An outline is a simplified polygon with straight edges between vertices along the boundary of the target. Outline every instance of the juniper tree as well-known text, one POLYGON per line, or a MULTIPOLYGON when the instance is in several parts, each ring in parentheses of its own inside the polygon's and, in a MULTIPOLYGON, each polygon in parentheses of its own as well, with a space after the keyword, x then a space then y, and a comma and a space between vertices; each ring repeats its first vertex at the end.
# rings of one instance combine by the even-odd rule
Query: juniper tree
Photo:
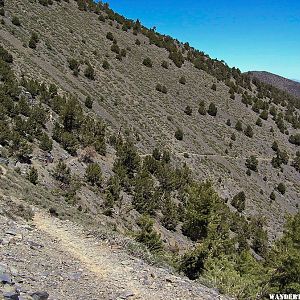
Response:
POLYGON ((216 116, 217 114, 217 108, 214 103, 210 103, 207 113, 212 116, 216 116))

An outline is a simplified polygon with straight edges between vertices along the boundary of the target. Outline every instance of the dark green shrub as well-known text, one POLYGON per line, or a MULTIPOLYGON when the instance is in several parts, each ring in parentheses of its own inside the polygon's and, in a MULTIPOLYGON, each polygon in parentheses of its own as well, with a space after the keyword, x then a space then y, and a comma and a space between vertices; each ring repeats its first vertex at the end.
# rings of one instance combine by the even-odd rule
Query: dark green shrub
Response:
POLYGON ((277 189, 282 195, 285 194, 286 190, 286 187, 284 183, 279 183, 277 187, 277 189))
POLYGON ((33 32, 29 41, 29 42, 28 46, 32 49, 36 49, 37 45, 39 41, 39 38, 36 32, 33 32))
POLYGON ((53 142, 46 133, 44 133, 39 137, 40 143, 39 147, 44 151, 50 152, 53 148, 53 142))
POLYGON ((4 8, 0 8, 0 16, 4 16, 3 17, 5 16, 5 12, 4 8))
POLYGON ((258 161, 256 157, 256 156, 253 155, 248 158, 247 159, 245 164, 248 169, 253 171, 256 172, 258 171, 258 161))
POLYGON ((164 85, 158 84, 156 86, 156 90, 162 93, 167 94, 167 89, 164 85))
POLYGON ((98 20, 102 22, 105 22, 105 18, 102 13, 99 13, 98 20))
POLYGON ((121 57, 126 57, 127 53, 126 49, 121 49, 120 53, 121 57))
POLYGON ((175 138, 180 141, 183 140, 183 133, 182 129, 178 128, 177 129, 175 133, 175 138))
POLYGON ((120 53, 120 49, 118 45, 117 44, 113 44, 111 47, 111 51, 117 53, 115 54, 119 54, 120 53))
POLYGON ((274 168, 280 168, 282 164, 288 165, 289 157, 287 152, 285 151, 280 151, 278 148, 277 152, 276 157, 273 157, 271 163, 274 168))
POLYGON ((167 61, 163 61, 161 65, 164 69, 168 69, 169 67, 169 65, 167 61))
POLYGON ((72 58, 68 61, 69 64, 69 68, 74 72, 72 73, 76 76, 78 76, 79 72, 79 68, 80 64, 76 59, 72 58))
POLYGON ((238 120, 235 126, 235 129, 238 131, 242 131, 243 130, 242 123, 240 120, 238 120))
POLYGON ((185 85, 186 83, 186 78, 183 76, 181 76, 179 80, 179 83, 185 85))
POLYGON ((110 69, 110 65, 107 60, 104 60, 102 66, 105 70, 109 70, 110 69))
POLYGON ((244 192, 242 192, 244 191, 240 192, 236 195, 233 198, 231 202, 231 205, 236 208, 239 213, 240 211, 240 213, 244 211, 245 207, 246 197, 244 192))
POLYGON ((112 33, 110 32, 108 32, 106 36, 107 39, 111 41, 114 41, 114 37, 112 33))
POLYGON ((231 138, 231 140, 235 141, 236 139, 236 137, 234 133, 232 133, 231 138))
POLYGON ((190 106, 186 106, 185 111, 184 109, 184 113, 190 116, 192 115, 192 108, 190 106))
POLYGON ((253 131, 252 127, 249 125, 248 125, 245 130, 244 132, 247 137, 252 138, 254 134, 253 131))
POLYGON ((298 133, 294 135, 291 135, 289 138, 289 142, 297 146, 300 146, 300 134, 298 133))
POLYGON ((182 68, 181 67, 184 63, 184 58, 181 52, 182 51, 171 51, 169 54, 169 59, 171 59, 178 68, 182 68))
POLYGON ((278 145, 277 141, 274 141, 271 148, 272 148, 273 151, 277 152, 279 148, 278 145))
POLYGON ((36 185, 38 182, 38 172, 36 168, 32 167, 31 167, 28 174, 27 173, 27 178, 32 184, 36 185))
POLYGON ((55 166, 53 174, 54 178, 59 181, 65 184, 69 185, 71 180, 71 171, 69 167, 68 167, 61 159, 56 166, 55 166))
POLYGON ((12 19, 12 24, 16 26, 21 26, 21 23, 18 17, 17 16, 13 16, 12 19))
POLYGON ((8 63, 12 63, 13 61, 13 56, 6 50, 1 46, 0 47, 0 59, 1 59, 6 62, 8 63))
POLYGON ((85 106, 90 109, 92 109, 93 105, 93 101, 91 97, 89 96, 87 96, 85 100, 85 106))
POLYGON ((136 39, 135 44, 139 46, 141 45, 141 43, 139 39, 136 39))
POLYGON ((162 154, 158 148, 154 148, 153 152, 152 153, 153 158, 158 161, 161 159, 162 154))
POLYGON ((198 111, 200 115, 206 115, 207 111, 206 110, 205 103, 203 100, 199 103, 199 107, 198 111))
POLYGON ((143 65, 147 67, 152 68, 153 64, 151 59, 148 57, 143 60, 143 65))
POLYGON ((163 202, 162 211, 163 216, 161 220, 161 224, 167 229, 172 231, 176 230, 176 227, 178 223, 178 218, 177 207, 173 200, 168 196, 163 202))
POLYGON ((211 87, 212 90, 216 91, 217 89, 217 87, 215 83, 213 83, 211 87))
POLYGON ((226 122, 226 124, 227 126, 231 126, 231 120, 229 118, 226 122))
POLYGON ((256 122, 256 125, 260 127, 262 127, 262 121, 260 117, 259 117, 256 122))
POLYGON ((96 163, 90 163, 86 169, 85 176, 88 182, 93 185, 100 186, 101 186, 102 182, 102 172, 100 166, 96 163))
POLYGON ((198 278, 203 273, 205 269, 204 265, 207 258, 209 254, 209 251, 202 246, 200 244, 197 248, 184 254, 181 258, 179 268, 189 279, 194 280, 198 278))
POLYGON ((160 234, 156 233, 153 228, 154 221, 148 216, 144 215, 139 219, 138 224, 140 227, 140 231, 137 233, 136 238, 137 241, 145 245, 149 250, 150 251, 155 253, 159 253, 163 251, 163 246, 162 242, 160 238, 160 234))
POLYGON ((268 111, 267 110, 263 110, 260 115, 260 118, 264 120, 267 120, 268 118, 268 111))
POLYGON ((273 190, 270 195, 270 199, 273 201, 276 200, 276 196, 273 190))
POLYGON ((217 114, 217 108, 214 103, 210 103, 207 113, 212 116, 216 116, 217 114))
POLYGON ((295 169, 296 171, 300 172, 300 151, 298 151, 297 150, 296 155, 292 163, 292 165, 295 169))
POLYGON ((95 72, 92 66, 90 64, 88 65, 87 66, 84 72, 85 77, 86 77, 91 80, 94 80, 95 78, 95 72))

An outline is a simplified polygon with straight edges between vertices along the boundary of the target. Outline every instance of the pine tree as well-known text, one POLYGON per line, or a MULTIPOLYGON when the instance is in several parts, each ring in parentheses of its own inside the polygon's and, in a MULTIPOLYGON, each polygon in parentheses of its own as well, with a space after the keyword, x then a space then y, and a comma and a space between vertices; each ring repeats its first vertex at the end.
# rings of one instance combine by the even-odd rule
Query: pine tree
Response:
POLYGON ((206 115, 207 111, 206 110, 205 103, 203 100, 199 103, 199 107, 198 111, 200 115, 206 115))
POLYGON ((147 67, 152 68, 153 64, 151 59, 148 57, 143 60, 143 65, 147 67))
POLYGON ((136 238, 137 241, 144 244, 149 250, 150 251, 154 253, 161 253, 163 250, 163 245, 160 236, 160 234, 156 233, 153 228, 154 221, 148 216, 144 215, 139 219, 138 224, 140 227, 140 231, 137 233, 136 238))
POLYGON ((38 172, 36 168, 35 167, 31 167, 28 174, 27 173, 27 178, 32 184, 36 185, 38 182, 38 172))
POLYGON ((192 115, 192 108, 188 105, 188 107, 187 105, 184 111, 185 113, 186 114, 190 116, 192 115))
POLYGON ((101 186, 102 182, 102 172, 100 166, 96 163, 90 163, 86 169, 85 175, 88 182, 92 184, 92 185, 101 186))
POLYGON ((244 132, 247 137, 252 138, 254 134, 253 131, 252 127, 249 125, 248 125, 245 130, 244 132))
POLYGON ((61 160, 60 160, 56 166, 53 173, 54 178, 59 181, 65 184, 69 185, 71 180, 71 171, 69 167, 61 160))
POLYGON ((242 131, 243 130, 242 123, 240 120, 238 120, 235 126, 235 129, 238 131, 242 131))
POLYGON ((93 105, 93 101, 91 97, 89 96, 87 96, 85 102, 85 106, 90 109, 92 109, 93 105))
POLYGON ((209 107, 207 113, 208 111, 208 114, 212 116, 216 116, 217 114, 217 108, 214 103, 210 103, 209 107))
POLYGON ((233 198, 231 202, 231 205, 235 207, 239 213, 243 212, 245 208, 245 204, 246 200, 245 194, 242 190, 242 192, 240 192, 236 195, 233 198))
POLYGON ((253 171, 256 172, 258 171, 258 161, 256 157, 256 156, 253 155, 248 158, 247 159, 245 164, 248 169, 253 171))
POLYGON ((162 210, 163 217, 162 218, 161 222, 164 227, 169 230, 173 231, 175 230, 178 223, 178 219, 177 208, 176 204, 174 203, 170 197, 171 196, 166 196, 166 198, 163 203, 162 210))
POLYGON ((183 133, 182 129, 178 128, 177 129, 175 133, 175 138, 180 141, 183 140, 183 133))

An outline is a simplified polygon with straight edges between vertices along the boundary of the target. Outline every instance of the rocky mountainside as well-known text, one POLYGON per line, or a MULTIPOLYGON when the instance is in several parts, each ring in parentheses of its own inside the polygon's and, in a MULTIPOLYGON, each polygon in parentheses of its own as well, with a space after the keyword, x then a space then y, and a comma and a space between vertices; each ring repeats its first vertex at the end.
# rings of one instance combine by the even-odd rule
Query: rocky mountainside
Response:
POLYGON ((300 85, 299 81, 288 79, 278 75, 269 72, 263 71, 250 71, 249 74, 257 78, 263 82, 274 86, 287 92, 299 98, 300 96, 300 85))
MULTIPOLYGON (((240 299, 252 299, 264 296, 266 292, 275 291, 284 280, 274 275, 286 257, 278 250, 287 237, 282 236, 286 213, 297 216, 300 199, 300 132, 299 100, 291 95, 240 72, 238 68, 230 68, 222 61, 213 60, 206 54, 190 46, 146 28, 138 21, 129 20, 112 11, 107 5, 90 1, 13 0, 0 2, 1 23, 0 28, 0 130, 1 196, 3 232, 1 254, 4 273, 14 267, 24 269, 26 295, 42 289, 49 293, 51 299, 75 299, 85 298, 87 293, 94 299, 119 299, 125 293, 129 299, 213 299, 217 294, 216 290, 204 288, 201 283, 240 299), (23 266, 35 254, 40 262, 36 282, 27 285, 33 271, 23 266), (10 227, 16 227, 16 236, 23 236, 18 248, 9 246, 10 227), (100 235, 103 262, 97 260, 95 241, 100 235), (35 252, 31 251, 30 240, 46 246, 35 252), (106 270, 107 278, 102 281, 99 266, 106 270), (74 273, 80 285, 67 278, 74 273), (25 256, 24 261, 15 261, 22 251, 25 256), (51 285, 52 271, 59 279, 51 285), (124 250, 108 251, 115 244, 124 250), (194 283, 170 272, 188 276, 194 283), (56 261, 60 255, 66 256, 66 261, 56 261), (102 282, 103 286, 95 288, 97 282, 102 282), (28 229, 24 218, 34 230, 28 229), (50 269, 47 257, 54 265, 50 269)), ((297 248, 297 238, 287 236, 294 242, 297 248)), ((291 245, 291 257, 297 253, 291 245)), ((295 216, 291 223, 299 221, 295 216)), ((286 282, 283 288, 290 289, 286 282)))

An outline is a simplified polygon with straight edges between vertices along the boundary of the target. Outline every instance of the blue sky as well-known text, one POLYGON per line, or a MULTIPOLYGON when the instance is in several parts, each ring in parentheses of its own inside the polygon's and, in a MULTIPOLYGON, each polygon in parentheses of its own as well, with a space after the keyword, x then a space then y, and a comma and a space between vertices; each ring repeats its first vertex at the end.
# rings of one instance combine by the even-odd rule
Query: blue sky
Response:
POLYGON ((146 0, 109 0, 110 7, 116 11, 131 19, 140 19, 145 26, 150 27, 156 26, 160 33, 168 34, 184 42, 188 41, 194 47, 205 52, 214 58, 223 59, 231 66, 239 67, 242 71, 255 70, 265 70, 293 79, 300 79, 300 1, 294 0, 226 0, 184 0, 146 0))

